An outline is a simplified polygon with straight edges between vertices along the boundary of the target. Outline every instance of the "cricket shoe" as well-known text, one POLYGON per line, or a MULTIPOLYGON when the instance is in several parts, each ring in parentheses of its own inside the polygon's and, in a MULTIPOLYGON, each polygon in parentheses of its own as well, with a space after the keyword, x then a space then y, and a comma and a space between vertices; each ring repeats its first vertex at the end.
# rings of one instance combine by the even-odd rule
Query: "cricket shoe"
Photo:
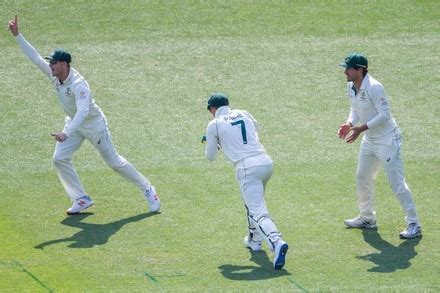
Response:
POLYGON ((279 239, 276 244, 275 247, 275 252, 273 264, 274 265, 274 269, 278 269, 276 270, 282 269, 285 263, 286 254, 289 248, 287 243, 281 239, 279 239))
POLYGON ((403 239, 410 239, 423 236, 422 235, 422 231, 420 226, 416 223, 412 223, 408 225, 406 229, 399 234, 400 238, 403 239))
POLYGON ((370 220, 359 216, 357 217, 352 219, 348 219, 344 221, 344 223, 347 227, 354 228, 366 228, 370 229, 375 228, 377 227, 376 222, 375 220, 370 220))
POLYGON ((260 251, 262 247, 262 241, 255 241, 251 239, 250 241, 248 236, 247 235, 244 239, 244 243, 245 247, 251 249, 253 251, 260 251))
POLYGON ((88 195, 85 195, 79 198, 74 201, 72 207, 71 207, 66 211, 68 215, 78 214, 81 211, 86 209, 94 204, 94 203, 88 195))
POLYGON ((160 209, 161 205, 160 200, 157 194, 154 186, 151 186, 150 189, 145 192, 145 197, 149 205, 149 211, 152 212, 158 212, 160 209))

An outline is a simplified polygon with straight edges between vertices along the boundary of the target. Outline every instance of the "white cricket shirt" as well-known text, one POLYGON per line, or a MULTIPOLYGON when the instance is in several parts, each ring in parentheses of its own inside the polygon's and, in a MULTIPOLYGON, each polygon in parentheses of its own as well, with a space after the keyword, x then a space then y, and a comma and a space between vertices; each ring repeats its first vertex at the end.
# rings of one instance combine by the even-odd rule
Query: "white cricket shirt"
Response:
POLYGON ((49 77, 57 93, 59 104, 67 115, 69 121, 64 131, 67 136, 78 130, 78 128, 88 122, 105 121, 105 117, 101 109, 95 102, 93 98, 87 82, 75 69, 71 68, 67 78, 62 84, 59 79, 52 75, 52 71, 47 61, 42 58, 39 54, 25 38, 20 34, 14 37, 27 57, 49 77))
POLYGON ((348 82, 347 91, 351 106, 349 116, 346 122, 355 125, 358 123, 362 124, 366 123, 369 129, 364 132, 364 139, 373 143, 391 143, 390 134, 397 132, 400 133, 397 124, 392 116, 390 112, 389 103, 383 85, 368 74, 363 79, 359 92, 356 93, 353 82, 348 82))
POLYGON ((258 134, 258 124, 251 114, 243 110, 233 110, 227 106, 223 106, 218 108, 215 114, 215 118, 209 122, 206 132, 206 147, 205 154, 207 159, 211 161, 215 159, 218 149, 218 145, 222 149, 227 158, 238 168, 246 168, 255 166, 272 164, 272 161, 266 152, 263 146, 259 141, 258 134))

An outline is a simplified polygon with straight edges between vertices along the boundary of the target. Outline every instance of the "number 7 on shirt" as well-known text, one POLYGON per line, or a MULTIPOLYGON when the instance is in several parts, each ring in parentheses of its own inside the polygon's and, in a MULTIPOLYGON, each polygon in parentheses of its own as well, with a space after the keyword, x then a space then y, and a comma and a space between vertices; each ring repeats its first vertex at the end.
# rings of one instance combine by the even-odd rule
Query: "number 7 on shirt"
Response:
POLYGON ((245 124, 243 120, 237 120, 239 121, 231 122, 231 124, 232 126, 239 125, 241 126, 241 131, 243 142, 243 144, 247 144, 247 140, 246 129, 245 124))

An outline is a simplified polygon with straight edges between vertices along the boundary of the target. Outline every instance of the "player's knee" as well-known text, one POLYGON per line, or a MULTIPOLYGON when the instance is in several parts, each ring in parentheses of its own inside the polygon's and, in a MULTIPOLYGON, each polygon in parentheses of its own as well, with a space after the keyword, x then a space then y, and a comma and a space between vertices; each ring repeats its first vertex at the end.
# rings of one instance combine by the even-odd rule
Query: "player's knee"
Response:
POLYGON ((116 171, 122 168, 123 166, 123 164, 115 162, 110 162, 109 164, 108 162, 108 166, 113 170, 116 171))
POLYGON ((411 192, 406 182, 394 182, 390 184, 391 186, 391 188, 396 195, 399 196, 403 194, 410 194, 411 192))
POLYGON ((364 172, 357 172, 356 175, 356 182, 361 185, 367 184, 372 180, 371 175, 372 174, 367 174, 364 172))
POLYGON ((56 154, 55 154, 52 159, 52 162, 55 167, 59 167, 66 164, 70 159, 71 158, 66 158, 58 155, 56 154))
POLYGON ((126 165, 127 161, 123 158, 120 156, 118 156, 110 160, 106 160, 107 165, 112 169, 115 171, 116 171, 122 168, 126 165))
POLYGON ((259 224, 265 220, 267 219, 271 220, 271 219, 268 213, 266 212, 259 212, 261 213, 257 213, 253 215, 254 219, 256 219, 256 222, 259 224))

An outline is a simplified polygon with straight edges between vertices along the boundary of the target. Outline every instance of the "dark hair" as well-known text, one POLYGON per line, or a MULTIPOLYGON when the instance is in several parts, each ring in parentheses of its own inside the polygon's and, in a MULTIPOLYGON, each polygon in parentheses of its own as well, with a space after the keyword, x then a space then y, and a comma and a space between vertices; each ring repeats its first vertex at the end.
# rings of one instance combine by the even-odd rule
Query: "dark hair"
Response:
POLYGON ((354 66, 353 68, 356 70, 362 69, 362 73, 364 77, 365 77, 368 72, 368 67, 360 66, 354 66))
POLYGON ((221 93, 216 93, 212 95, 211 95, 209 99, 208 98, 207 108, 209 111, 211 107, 213 107, 218 108, 222 106, 226 106, 229 105, 229 101, 226 95, 225 95, 221 93))

